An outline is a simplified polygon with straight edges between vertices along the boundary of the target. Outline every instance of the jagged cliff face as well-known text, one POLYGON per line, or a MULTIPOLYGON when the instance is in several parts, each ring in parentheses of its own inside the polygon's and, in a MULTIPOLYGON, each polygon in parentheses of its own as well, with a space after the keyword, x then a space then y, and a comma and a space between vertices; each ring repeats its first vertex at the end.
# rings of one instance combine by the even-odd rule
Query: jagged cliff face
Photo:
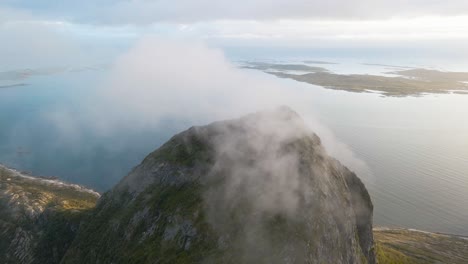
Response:
POLYGON ((97 205, 92 220, 82 226, 75 240, 63 259, 64 263, 374 263, 372 227, 372 204, 365 188, 356 175, 326 154, 317 136, 309 131, 297 114, 287 108, 281 108, 274 111, 250 115, 239 119, 215 123, 201 127, 194 127, 173 137, 170 141, 151 154, 112 190, 104 195, 97 205))
POLYGON ((99 194, 76 185, 67 184, 59 181, 30 177, 0 165, 0 262, 5 264, 12 263, 28 264, 33 263, 59 263, 74 238, 83 215, 94 206, 98 198, 99 194))

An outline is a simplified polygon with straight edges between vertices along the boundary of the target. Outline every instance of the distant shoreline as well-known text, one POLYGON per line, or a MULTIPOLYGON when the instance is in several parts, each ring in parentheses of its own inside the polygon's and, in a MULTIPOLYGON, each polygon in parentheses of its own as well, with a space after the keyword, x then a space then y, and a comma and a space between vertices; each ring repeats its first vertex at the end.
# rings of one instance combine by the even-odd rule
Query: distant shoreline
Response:
POLYGON ((19 83, 17 84, 1 85, 0 84, 0 89, 4 89, 11 88, 20 87, 29 85, 30 84, 23 83, 19 83))
POLYGON ((415 229, 409 229, 377 227, 373 229, 375 250, 377 259, 384 263, 448 263, 465 264, 468 259, 468 252, 466 249, 468 246, 468 238, 463 236, 452 235, 428 232, 415 229))
POLYGON ((34 176, 27 174, 24 173, 16 169, 11 168, 4 165, 0 163, 0 170, 5 170, 11 173, 13 176, 22 178, 34 181, 37 181, 43 184, 50 185, 60 186, 64 186, 72 188, 78 191, 86 192, 95 195, 96 197, 100 197, 101 195, 100 193, 92 189, 78 184, 65 182, 59 179, 51 179, 43 177, 34 176))
POLYGON ((468 94, 468 72, 444 72, 442 71, 407 67, 399 66, 402 68, 389 72, 384 72, 393 76, 388 76, 365 74, 340 74, 334 73, 323 67, 315 67, 299 64, 282 64, 268 63, 250 62, 241 68, 259 70, 280 78, 285 78, 320 86, 327 89, 342 90, 351 92, 362 93, 377 92, 383 96, 394 97, 421 96, 427 94, 468 94))
POLYGON ((439 235, 443 236, 459 238, 461 239, 468 240, 468 235, 463 235, 455 234, 440 232, 433 232, 427 231, 411 228, 395 227, 375 226, 374 228, 373 226, 373 231, 379 232, 380 231, 402 231, 415 232, 433 235, 439 235))

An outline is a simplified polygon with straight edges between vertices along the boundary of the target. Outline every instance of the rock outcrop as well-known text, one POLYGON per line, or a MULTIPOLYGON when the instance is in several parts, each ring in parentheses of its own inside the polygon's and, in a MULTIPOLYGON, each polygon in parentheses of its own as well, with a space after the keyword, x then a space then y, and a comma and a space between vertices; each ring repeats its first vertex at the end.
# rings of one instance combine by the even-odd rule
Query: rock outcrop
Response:
POLYGON ((252 114, 238 119, 213 123, 206 126, 194 127, 175 136, 150 155, 116 186, 99 200, 91 221, 83 224, 61 263, 375 263, 372 228, 372 203, 364 186, 354 173, 327 155, 318 137, 308 129, 299 116, 289 108, 283 107, 276 110, 252 114))
POLYGON ((7 264, 59 263, 73 240, 83 217, 94 206, 100 195, 92 191, 77 185, 69 184, 54 180, 31 177, 0 165, 0 262, 7 264))

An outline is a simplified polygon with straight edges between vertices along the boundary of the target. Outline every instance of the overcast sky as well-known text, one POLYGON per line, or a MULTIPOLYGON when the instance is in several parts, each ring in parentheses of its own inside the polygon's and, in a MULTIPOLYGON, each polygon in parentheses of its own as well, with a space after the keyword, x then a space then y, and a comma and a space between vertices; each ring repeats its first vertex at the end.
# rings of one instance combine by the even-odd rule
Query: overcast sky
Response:
POLYGON ((5 6, 11 8, 25 11, 52 19, 67 20, 83 23, 123 24, 131 23, 144 24, 164 21, 188 23, 193 22, 230 19, 237 20, 265 20, 288 19, 320 19, 324 18, 341 20, 354 19, 385 19, 393 17, 406 17, 434 15, 468 15, 468 2, 464 0, 450 0, 446 1, 434 0, 331 0, 324 1, 320 0, 215 0, 86 0, 79 1, 67 0, 34 1, 26 0, 3 0, 5 6))
POLYGON ((431 49, 437 52, 444 50, 449 53, 455 50, 461 54, 467 54, 468 34, 468 1, 464 0, 441 1, 437 0, 329 0, 325 1, 309 0, 197 0, 58 0, 40 1, 18 0, 1 0, 0 5, 0 39, 5 40, 0 42, 0 55, 3 59, 3 65, 26 64, 20 57, 33 58, 37 61, 42 61, 40 56, 47 56, 52 61, 64 58, 71 61, 69 54, 80 54, 79 48, 86 50, 79 58, 100 56, 120 47, 130 46, 132 42, 148 34, 168 37, 201 39, 213 45, 226 46, 284 47, 311 48, 353 47, 362 48, 394 48, 431 49))

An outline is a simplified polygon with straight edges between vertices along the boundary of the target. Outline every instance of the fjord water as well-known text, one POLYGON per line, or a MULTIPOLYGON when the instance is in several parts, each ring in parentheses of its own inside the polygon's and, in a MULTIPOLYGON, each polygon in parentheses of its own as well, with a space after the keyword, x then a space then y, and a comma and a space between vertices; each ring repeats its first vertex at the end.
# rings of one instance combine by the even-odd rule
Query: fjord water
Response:
MULTIPOLYGON (((370 172, 358 172, 369 190, 375 206, 374 219, 376 225, 405 227, 440 232, 468 235, 468 95, 430 95, 419 97, 390 98, 373 93, 353 93, 326 89, 312 85, 270 76, 275 81, 284 83, 293 89, 311 89, 314 96, 310 99, 310 107, 322 124, 328 127, 340 141, 349 146, 356 156, 368 165, 370 172)), ((103 134, 97 133, 87 125, 85 117, 77 123, 75 119, 82 118, 81 113, 102 74, 101 70, 71 72, 31 77, 25 81, 30 85, 0 89, 0 162, 24 171, 30 171, 36 175, 49 175, 89 186, 102 191, 111 187, 134 166, 138 164, 146 155, 186 126, 169 122, 157 128, 121 130, 103 134)))
POLYGON ((318 87, 310 87, 315 89, 316 97, 311 100, 311 104, 321 122, 331 129, 338 139, 348 145, 357 157, 365 162, 370 169, 370 173, 359 173, 372 197, 374 204, 374 220, 376 225, 409 227, 424 230, 468 235, 468 95, 429 95, 421 97, 407 97, 397 98, 383 97, 377 94, 362 94, 328 90, 318 87))
POLYGON ((184 128, 172 126, 169 122, 160 129, 137 130, 131 128, 100 132, 96 130, 95 119, 87 112, 89 108, 93 108, 98 101, 92 99, 106 69, 101 69, 80 71, 65 71, 49 75, 33 76, 23 81, 29 85, 0 89, 0 162, 10 167, 39 176, 50 176, 57 177, 70 182, 82 184, 88 187, 101 191, 107 190, 115 184, 135 166, 141 162, 145 156, 159 146, 173 134, 184 128))
MULTIPOLYGON (((454 94, 426 95, 419 97, 384 97, 376 93, 366 93, 362 94, 330 90, 312 86, 316 95, 312 104, 321 122, 331 129, 340 140, 349 146, 356 156, 367 164, 371 174, 360 173, 370 192, 375 206, 374 218, 377 225, 390 226, 400 226, 432 231, 468 235, 468 96, 454 94)), ((388 71, 388 67, 384 67, 381 71, 388 71)))

